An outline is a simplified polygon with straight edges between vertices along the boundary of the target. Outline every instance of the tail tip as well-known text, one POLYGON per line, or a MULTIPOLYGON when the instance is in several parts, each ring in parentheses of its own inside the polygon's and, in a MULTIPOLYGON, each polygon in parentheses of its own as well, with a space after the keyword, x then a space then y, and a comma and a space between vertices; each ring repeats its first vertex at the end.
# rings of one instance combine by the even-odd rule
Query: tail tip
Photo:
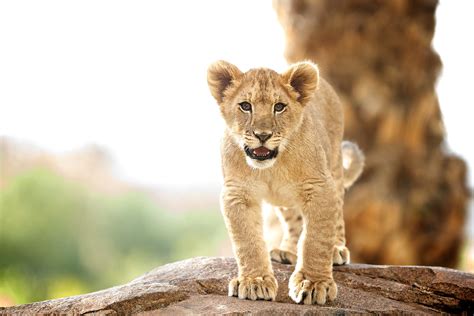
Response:
POLYGON ((360 149, 355 143, 348 141, 343 141, 341 145, 342 149, 343 164, 344 172, 344 187, 347 188, 351 186, 355 182, 362 172, 364 165, 365 159, 364 155, 360 149))

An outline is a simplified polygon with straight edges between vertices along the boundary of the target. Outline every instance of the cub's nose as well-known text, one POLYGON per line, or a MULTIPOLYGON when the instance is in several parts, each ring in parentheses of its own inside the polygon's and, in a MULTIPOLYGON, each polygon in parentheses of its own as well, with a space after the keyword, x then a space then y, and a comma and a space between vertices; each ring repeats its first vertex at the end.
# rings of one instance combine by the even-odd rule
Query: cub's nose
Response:
POLYGON ((253 133, 255 136, 256 137, 263 143, 267 140, 272 136, 272 133, 259 132, 255 132, 255 130, 253 133))

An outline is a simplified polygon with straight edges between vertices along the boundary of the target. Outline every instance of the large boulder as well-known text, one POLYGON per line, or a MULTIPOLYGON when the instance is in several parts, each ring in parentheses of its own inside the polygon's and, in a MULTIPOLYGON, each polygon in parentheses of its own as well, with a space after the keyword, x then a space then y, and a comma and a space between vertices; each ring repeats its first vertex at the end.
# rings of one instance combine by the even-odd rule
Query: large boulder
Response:
POLYGON ((320 313, 401 313, 431 314, 442 312, 455 313, 466 312, 470 314, 474 313, 474 275, 446 268, 411 266, 379 266, 356 264, 334 267, 334 275, 339 287, 338 297, 334 302, 321 306, 296 305, 288 296, 288 280, 294 267, 275 263, 273 267, 279 283, 279 289, 276 302, 239 300, 233 297, 227 297, 227 285, 229 280, 237 274, 237 268, 235 260, 231 258, 215 258, 199 257, 170 264, 157 268, 127 284, 88 294, 5 308, 0 308, 0 314, 61 314, 65 313, 84 314, 168 314, 172 315, 189 314, 289 314, 294 315, 320 313))
POLYGON ((366 166, 361 177, 347 193, 344 208, 347 241, 353 260, 375 264, 457 266, 464 239, 464 229, 470 194, 467 185, 467 170, 465 162, 446 150, 444 125, 434 86, 441 68, 441 60, 432 45, 438 0, 408 0, 386 1, 362 0, 274 0, 275 7, 286 34, 286 57, 289 62, 312 60, 318 64, 322 74, 336 89, 345 109, 345 138, 357 142, 366 156, 366 166))

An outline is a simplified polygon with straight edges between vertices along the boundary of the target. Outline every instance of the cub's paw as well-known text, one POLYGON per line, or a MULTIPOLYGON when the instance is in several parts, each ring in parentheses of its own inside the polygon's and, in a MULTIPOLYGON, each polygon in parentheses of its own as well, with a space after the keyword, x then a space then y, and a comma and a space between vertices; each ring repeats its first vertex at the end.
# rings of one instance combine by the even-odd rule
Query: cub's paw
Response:
POLYGON ((278 249, 274 249, 270 251, 270 256, 272 261, 278 262, 284 264, 295 264, 297 259, 297 258, 296 254, 292 253, 293 252, 278 249))
POLYGON ((342 265, 350 263, 350 252, 348 248, 344 246, 337 246, 337 244, 334 248, 333 257, 333 264, 336 265, 342 265))
POLYGON ((289 294, 292 299, 297 303, 302 303, 308 305, 318 303, 316 304, 322 305, 326 303, 326 301, 331 301, 335 299, 337 295, 337 286, 332 277, 322 280, 313 281, 306 279, 302 272, 297 272, 295 271, 292 275, 289 282, 289 294))
POLYGON ((230 281, 229 286, 228 296, 235 296, 240 299, 261 300, 275 300, 276 294, 277 294, 278 284, 273 275, 268 275, 263 277, 241 277, 235 278, 230 281))

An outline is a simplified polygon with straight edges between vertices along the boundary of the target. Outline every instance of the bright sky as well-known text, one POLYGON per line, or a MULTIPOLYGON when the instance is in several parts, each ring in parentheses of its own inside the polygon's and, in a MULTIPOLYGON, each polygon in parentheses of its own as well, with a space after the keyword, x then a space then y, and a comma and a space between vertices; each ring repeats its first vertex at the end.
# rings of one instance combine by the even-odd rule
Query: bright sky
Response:
MULTIPOLYGON (((240 0, 214 1, 121 1, 114 0, 50 1, 0 1, 0 135, 26 141, 56 152, 68 151, 92 143, 104 146, 115 156, 118 171, 124 178, 143 185, 173 187, 203 185, 217 186, 221 182, 219 148, 223 125, 217 106, 208 91, 206 80, 207 65, 218 59, 226 59, 240 66, 244 70, 258 65, 283 70, 287 64, 283 58, 284 34, 273 10, 271 1, 240 0)), ((471 17, 474 1, 450 1, 444 0, 438 10, 438 29, 434 44, 443 59, 445 67, 439 86, 440 101, 447 126, 449 143, 454 151, 464 156, 474 167, 474 151, 467 133, 474 136, 472 109, 473 101, 471 91, 474 50, 465 43, 474 29, 471 17)))

